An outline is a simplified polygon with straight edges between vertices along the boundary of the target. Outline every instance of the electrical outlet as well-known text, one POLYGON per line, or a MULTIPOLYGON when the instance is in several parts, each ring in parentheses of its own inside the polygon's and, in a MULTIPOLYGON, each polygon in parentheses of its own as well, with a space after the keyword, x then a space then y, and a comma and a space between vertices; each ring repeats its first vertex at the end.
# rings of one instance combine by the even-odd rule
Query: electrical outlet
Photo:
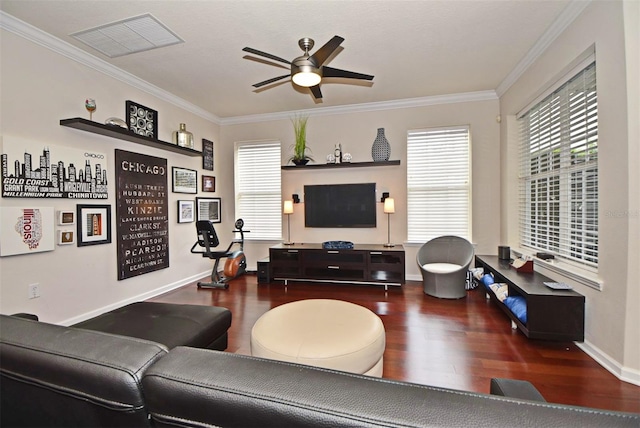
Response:
POLYGON ((29 299, 32 299, 40 297, 39 283, 34 283, 36 284, 30 284, 28 287, 28 295, 29 299))

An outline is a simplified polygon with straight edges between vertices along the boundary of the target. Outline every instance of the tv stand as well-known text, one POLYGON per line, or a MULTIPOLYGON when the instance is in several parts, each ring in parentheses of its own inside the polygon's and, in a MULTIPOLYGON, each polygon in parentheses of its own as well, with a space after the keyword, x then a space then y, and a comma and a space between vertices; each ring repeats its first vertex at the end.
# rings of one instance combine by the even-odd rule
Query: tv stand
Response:
POLYGON ((284 281, 285 286, 290 281, 294 281, 372 285, 384 285, 386 291, 389 286, 401 286, 405 281, 405 253, 401 244, 391 248, 376 244, 356 244, 353 249, 324 249, 321 243, 305 243, 288 245, 280 244, 270 248, 270 276, 273 281, 284 281))

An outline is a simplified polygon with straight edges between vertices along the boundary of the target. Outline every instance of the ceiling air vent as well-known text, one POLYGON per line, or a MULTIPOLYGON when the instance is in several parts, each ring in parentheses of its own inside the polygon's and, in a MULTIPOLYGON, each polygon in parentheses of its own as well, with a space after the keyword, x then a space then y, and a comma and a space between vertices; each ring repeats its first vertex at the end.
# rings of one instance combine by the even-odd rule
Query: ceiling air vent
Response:
POLYGON ((71 34, 74 38, 97 50, 107 56, 112 58, 185 42, 150 14, 145 14, 71 34))

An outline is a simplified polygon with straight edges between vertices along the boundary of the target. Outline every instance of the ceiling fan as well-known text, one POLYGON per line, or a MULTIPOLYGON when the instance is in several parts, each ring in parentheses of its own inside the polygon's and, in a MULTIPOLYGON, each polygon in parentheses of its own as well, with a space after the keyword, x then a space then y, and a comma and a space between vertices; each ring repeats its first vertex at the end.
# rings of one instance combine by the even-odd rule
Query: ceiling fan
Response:
POLYGON ((322 78, 327 77, 367 80, 372 81, 375 76, 328 67, 323 65, 344 40, 342 37, 336 35, 312 55, 308 54, 314 45, 314 40, 309 38, 303 38, 299 40, 298 45, 304 51, 303 55, 296 58, 291 61, 248 47, 241 49, 246 52, 290 65, 291 69, 290 74, 283 75, 260 82, 253 85, 256 89, 289 77, 296 85, 304 87, 309 87, 315 99, 321 99, 322 95, 320 85, 322 78))

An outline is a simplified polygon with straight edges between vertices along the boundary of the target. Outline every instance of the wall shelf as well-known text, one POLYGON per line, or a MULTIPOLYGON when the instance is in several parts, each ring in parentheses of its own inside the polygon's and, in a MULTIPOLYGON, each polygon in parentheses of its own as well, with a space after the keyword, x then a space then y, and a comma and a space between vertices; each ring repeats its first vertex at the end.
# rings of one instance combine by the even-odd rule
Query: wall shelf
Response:
POLYGON ((281 169, 285 170, 308 169, 335 168, 346 168, 361 167, 394 166, 400 165, 400 160, 390 160, 392 161, 366 162, 345 162, 338 164, 333 164, 329 163, 325 164, 320 164, 294 165, 290 165, 282 166, 281 169))
POLYGON ((136 143, 177 153, 189 156, 202 156, 202 152, 192 149, 175 145, 171 143, 156 139, 136 134, 133 132, 118 126, 107 125, 81 118, 60 119, 60 125, 63 126, 81 130, 87 132, 136 143))

